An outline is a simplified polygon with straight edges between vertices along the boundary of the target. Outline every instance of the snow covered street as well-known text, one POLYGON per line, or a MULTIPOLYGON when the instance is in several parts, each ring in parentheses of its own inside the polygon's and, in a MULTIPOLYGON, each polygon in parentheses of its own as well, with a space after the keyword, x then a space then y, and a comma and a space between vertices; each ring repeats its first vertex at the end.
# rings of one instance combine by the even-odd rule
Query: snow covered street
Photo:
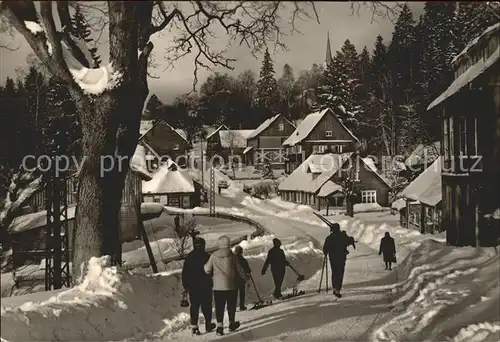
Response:
MULTIPOLYGON (((441 236, 424 236, 416 231, 399 227, 396 217, 387 212, 359 213, 354 219, 340 215, 328 216, 357 240, 356 249, 349 248, 342 299, 333 297, 329 278, 330 293, 318 293, 323 257, 321 246, 328 233, 326 225, 317 218, 310 207, 282 201, 278 199, 262 200, 248 196, 235 185, 218 196, 217 211, 243 215, 262 224, 269 234, 240 244, 250 264, 260 297, 270 300, 273 287, 271 275, 260 276, 260 270, 275 235, 283 241, 283 248, 290 262, 307 279, 298 286, 307 294, 282 301, 274 301, 272 305, 261 309, 236 313, 242 328, 218 338, 214 333, 193 337, 188 326, 189 316, 187 310, 179 305, 181 291, 178 264, 169 265, 168 272, 147 276, 105 267, 102 260, 95 260, 85 283, 71 290, 54 292, 52 299, 48 293, 6 299, 10 308, 2 306, 2 338, 11 341, 34 340, 134 340, 157 341, 170 340, 281 341, 285 340, 332 341, 398 341, 409 338, 417 340, 493 341, 498 339, 500 331, 499 298, 499 259, 492 249, 454 248, 443 245, 441 236), (380 239, 387 230, 396 239, 398 262, 393 271, 386 271, 377 250, 380 239), (443 314, 451 319, 442 321, 443 314)), ((296 280, 296 275, 288 269, 283 286, 289 292, 296 280)), ((257 300, 254 289, 250 288, 247 295, 247 307, 257 300)), ((205 212, 205 208, 195 208, 193 212, 205 212)))

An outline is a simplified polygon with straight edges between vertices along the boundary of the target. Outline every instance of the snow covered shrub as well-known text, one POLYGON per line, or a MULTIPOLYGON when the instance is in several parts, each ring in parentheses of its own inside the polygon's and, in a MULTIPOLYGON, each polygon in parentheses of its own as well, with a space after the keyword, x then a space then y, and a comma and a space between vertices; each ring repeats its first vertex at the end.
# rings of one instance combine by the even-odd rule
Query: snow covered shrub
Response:
POLYGON ((251 194, 256 197, 263 198, 269 198, 271 194, 276 194, 278 190, 278 187, 279 183, 274 180, 268 179, 267 179, 253 185, 251 194))

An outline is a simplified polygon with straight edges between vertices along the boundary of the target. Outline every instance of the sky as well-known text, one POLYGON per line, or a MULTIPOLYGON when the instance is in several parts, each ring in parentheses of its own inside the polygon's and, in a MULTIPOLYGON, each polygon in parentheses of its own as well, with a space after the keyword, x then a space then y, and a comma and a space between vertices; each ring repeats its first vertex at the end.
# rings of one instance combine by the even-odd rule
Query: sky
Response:
MULTIPOLYGON (((283 40, 287 47, 288 51, 274 50, 274 46, 268 46, 275 65, 276 78, 280 77, 283 67, 287 63, 292 66, 296 75, 302 70, 309 69, 313 63, 325 63, 327 31, 329 34, 333 54, 339 49, 347 38, 354 44, 359 52, 366 46, 371 53, 377 35, 381 34, 385 41, 389 41, 394 28, 394 21, 387 18, 379 18, 372 22, 372 9, 364 7, 357 13, 352 14, 351 5, 346 2, 314 2, 321 22, 310 19, 297 22, 295 26, 302 34, 295 33, 287 35, 283 40)), ((194 55, 188 55, 179 61, 172 67, 168 69, 165 57, 165 51, 176 32, 166 32, 151 39, 154 44, 154 66, 149 73, 156 77, 149 80, 150 93, 155 93, 162 102, 169 103, 177 96, 187 92, 192 88, 194 67, 193 62, 194 55)), ((27 56, 33 51, 19 34, 9 46, 18 48, 15 52, 0 48, 0 80, 2 84, 7 77, 16 77, 18 70, 27 68, 27 56)), ((215 71, 236 74, 250 68, 258 74, 261 64, 262 54, 256 60, 245 46, 231 47, 227 52, 227 56, 237 60, 232 64, 234 70, 219 68, 215 71)), ((410 6, 414 14, 414 18, 418 18, 424 7, 424 2, 411 2, 410 6)), ((214 49, 223 48, 228 41, 222 33, 218 38, 211 41, 214 49)), ((101 39, 99 52, 106 61, 108 53, 105 49, 107 39, 101 39)), ((202 70, 199 74, 200 85, 212 72, 207 70, 202 70)), ((290 32, 291 27, 285 17, 283 23, 284 32, 290 32)))

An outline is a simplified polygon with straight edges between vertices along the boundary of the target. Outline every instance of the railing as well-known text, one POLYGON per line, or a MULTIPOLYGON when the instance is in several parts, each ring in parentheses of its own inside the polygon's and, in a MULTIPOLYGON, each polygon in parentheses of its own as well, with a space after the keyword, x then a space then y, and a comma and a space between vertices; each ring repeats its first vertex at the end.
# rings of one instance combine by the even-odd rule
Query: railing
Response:
MULTIPOLYGON (((255 228, 256 230, 250 236, 252 239, 256 237, 264 235, 266 232, 265 228, 259 223, 243 216, 239 216, 225 213, 216 212, 214 217, 222 218, 230 220, 247 224, 255 228)), ((150 263, 148 262, 137 264, 127 264, 122 267, 126 270, 131 270, 137 268, 146 268, 150 267, 150 263)), ((180 261, 185 259, 188 255, 177 255, 164 258, 161 261, 165 264, 175 261, 180 261)), ((231 240, 231 246, 234 246, 248 239, 248 235, 246 234, 231 240)), ((216 245, 205 250, 209 253, 212 253, 219 249, 216 245)), ((210 214, 206 213, 193 213, 193 216, 210 216, 210 214)))

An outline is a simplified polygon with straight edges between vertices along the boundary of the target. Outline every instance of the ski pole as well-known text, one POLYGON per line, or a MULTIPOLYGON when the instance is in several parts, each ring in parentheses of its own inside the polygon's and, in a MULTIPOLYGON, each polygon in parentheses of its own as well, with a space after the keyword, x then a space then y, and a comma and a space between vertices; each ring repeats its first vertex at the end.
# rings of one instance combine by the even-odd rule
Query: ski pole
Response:
POLYGON ((260 302, 262 302, 262 300, 259 294, 255 283, 253 278, 251 274, 250 273, 250 278, 254 288, 259 301, 260 302))
MULTIPOLYGON (((325 260, 326 276, 326 291, 328 294, 329 289, 328 288, 328 257, 329 256, 325 255, 325 260)), ((333 273, 333 270, 332 271, 333 273)))
POLYGON ((298 271, 297 271, 292 267, 294 266, 289 265, 289 266, 292 270, 298 277, 298 281, 303 281, 305 279, 304 275, 299 274, 298 271))
POLYGON ((326 261, 326 253, 323 260, 322 270, 319 284, 318 294, 319 293, 321 292, 321 287, 323 279, 325 267, 326 261))

